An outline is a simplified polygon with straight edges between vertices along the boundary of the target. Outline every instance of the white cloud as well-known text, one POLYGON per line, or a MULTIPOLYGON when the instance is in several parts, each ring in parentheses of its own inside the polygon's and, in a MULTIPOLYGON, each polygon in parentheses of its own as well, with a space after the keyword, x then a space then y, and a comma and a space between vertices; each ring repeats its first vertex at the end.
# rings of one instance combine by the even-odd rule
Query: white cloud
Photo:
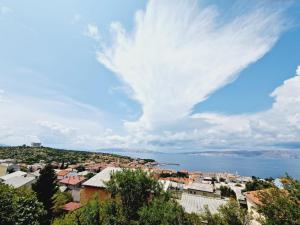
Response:
POLYGON ((98 109, 88 105, 66 98, 63 96, 59 96, 59 100, 45 98, 41 99, 27 96, 19 96, 6 94, 9 96, 10 101, 0 101, 0 143, 15 145, 25 144, 30 142, 39 140, 45 144, 58 147, 83 148, 91 147, 95 148, 98 143, 93 143, 94 145, 88 142, 84 143, 79 143, 82 136, 93 138, 105 133, 104 124, 105 119, 102 112, 98 109))
POLYGON ((113 23, 111 27, 114 33, 114 41, 111 47, 106 47, 98 53, 97 57, 100 62, 118 75, 120 79, 132 89, 132 97, 139 101, 142 106, 143 114, 137 122, 126 123, 126 127, 136 130, 154 130, 161 126, 170 125, 188 116, 194 105, 208 98, 211 93, 234 80, 240 71, 263 56, 273 46, 282 30, 284 21, 281 17, 281 11, 274 11, 261 7, 252 10, 241 16, 233 16, 233 19, 223 22, 219 20, 217 9, 213 6, 202 8, 198 8, 196 0, 151 0, 144 11, 136 12, 135 27, 132 32, 128 32, 118 23, 113 23))
POLYGON ((86 29, 84 33, 87 36, 93 39, 98 41, 99 39, 100 41, 100 35, 99 30, 97 26, 93 24, 88 24, 86 29))

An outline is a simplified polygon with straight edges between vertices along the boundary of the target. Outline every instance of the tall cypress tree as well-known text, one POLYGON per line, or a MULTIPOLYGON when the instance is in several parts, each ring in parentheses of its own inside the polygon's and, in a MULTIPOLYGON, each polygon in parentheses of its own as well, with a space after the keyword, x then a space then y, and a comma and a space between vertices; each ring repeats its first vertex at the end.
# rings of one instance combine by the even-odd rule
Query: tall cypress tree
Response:
POLYGON ((52 215, 53 199, 52 199, 54 195, 57 191, 58 189, 56 183, 56 175, 54 170, 50 164, 48 164, 40 171, 40 175, 37 181, 32 187, 32 188, 36 193, 38 200, 43 203, 43 205, 47 213, 45 217, 45 223, 43 224, 50 224, 51 218, 52 220, 52 215))

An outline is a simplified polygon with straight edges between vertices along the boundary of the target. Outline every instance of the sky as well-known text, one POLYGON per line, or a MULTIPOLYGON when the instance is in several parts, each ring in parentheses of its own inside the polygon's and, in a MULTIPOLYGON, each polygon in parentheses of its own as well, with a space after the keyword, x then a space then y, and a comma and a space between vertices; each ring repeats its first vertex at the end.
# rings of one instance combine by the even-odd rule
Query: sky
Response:
POLYGON ((131 150, 146 150, 172 152, 211 150, 271 150, 300 149, 300 1, 285 0, 246 1, 222 0, 93 0, 89 1, 71 0, 37 1, 0 0, 0 144, 19 145, 41 142, 46 146, 86 150, 120 148, 131 150))

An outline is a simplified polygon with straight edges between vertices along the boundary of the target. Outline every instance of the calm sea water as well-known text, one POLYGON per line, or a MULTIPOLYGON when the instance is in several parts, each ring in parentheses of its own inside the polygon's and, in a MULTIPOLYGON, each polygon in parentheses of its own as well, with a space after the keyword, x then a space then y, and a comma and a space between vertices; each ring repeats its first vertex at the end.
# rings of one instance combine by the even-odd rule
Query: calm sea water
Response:
POLYGON ((285 172, 294 177, 300 180, 300 159, 280 158, 253 157, 231 156, 207 156, 186 154, 168 153, 147 153, 134 152, 108 151, 105 152, 128 156, 136 158, 150 158, 155 160, 161 163, 177 163, 181 165, 177 166, 168 165, 164 167, 178 170, 182 169, 186 169, 190 171, 221 172, 225 171, 235 173, 246 176, 250 176, 254 175, 262 178, 271 177, 277 177, 285 174, 285 172))

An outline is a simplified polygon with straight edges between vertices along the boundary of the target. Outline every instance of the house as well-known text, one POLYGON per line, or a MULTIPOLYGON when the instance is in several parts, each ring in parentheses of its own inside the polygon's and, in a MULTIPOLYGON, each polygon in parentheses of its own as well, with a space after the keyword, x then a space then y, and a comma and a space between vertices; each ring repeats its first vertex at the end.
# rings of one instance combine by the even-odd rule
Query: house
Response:
POLYGON ((60 180, 64 179, 64 178, 68 177, 68 174, 72 171, 68 170, 62 170, 58 171, 56 175, 57 175, 57 179, 60 180))
POLYGON ((97 196, 101 202, 102 201, 109 199, 111 197, 110 193, 106 190, 106 184, 110 179, 112 174, 122 170, 121 168, 117 167, 108 167, 103 170, 82 184, 83 187, 80 193, 80 202, 83 203, 87 202, 89 200, 95 196, 97 196))
POLYGON ((212 213, 217 213, 219 207, 227 203, 227 200, 226 200, 219 198, 214 198, 197 195, 196 196, 188 193, 183 193, 180 200, 178 200, 178 202, 184 209, 187 213, 203 213, 205 209, 206 205, 211 212, 212 213))
POLYGON ((62 209, 68 212, 73 211, 80 208, 81 207, 80 203, 74 202, 70 202, 66 204, 65 204, 62 209))
POLYGON ((191 194, 195 195, 199 195, 213 197, 220 197, 220 194, 218 193, 216 193, 214 186, 212 184, 202 183, 194 182, 190 184, 184 186, 184 188, 183 188, 185 192, 191 194))
POLYGON ((20 169, 19 165, 14 163, 8 162, 4 162, 6 163, 1 163, 0 166, 0 176, 3 176, 10 172, 12 172, 19 171, 20 169))
POLYGON ((33 176, 16 176, 4 181, 3 183, 9 185, 14 186, 12 187, 17 188, 24 187, 31 188, 32 184, 36 182, 36 178, 33 176))
POLYGON ((31 147, 41 147, 43 145, 40 143, 36 142, 32 142, 31 145, 31 147))
POLYGON ((81 176, 69 176, 59 181, 59 184, 64 186, 67 187, 68 190, 70 190, 72 196, 74 201, 79 202, 80 200, 80 193, 81 185, 85 180, 85 178, 81 176))
POLYGON ((15 177, 19 177, 23 176, 23 177, 27 175, 27 173, 22 171, 18 171, 11 173, 0 177, 0 181, 4 181, 3 182, 10 179, 15 177))

